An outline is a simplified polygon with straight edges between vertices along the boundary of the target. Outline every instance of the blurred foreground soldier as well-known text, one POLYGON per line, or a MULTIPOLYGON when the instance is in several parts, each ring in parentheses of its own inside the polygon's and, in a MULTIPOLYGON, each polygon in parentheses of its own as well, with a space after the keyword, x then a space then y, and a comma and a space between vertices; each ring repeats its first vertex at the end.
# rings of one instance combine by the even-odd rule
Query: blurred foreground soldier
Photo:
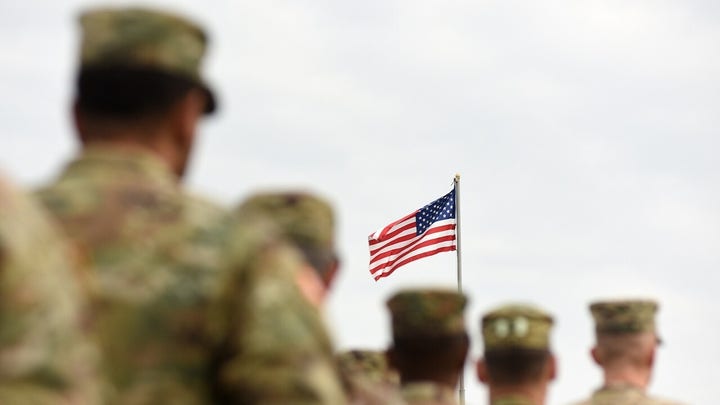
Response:
POLYGON ((91 275, 92 329, 101 349, 104 362, 103 370, 112 386, 105 396, 108 403, 134 404, 153 403, 202 404, 205 390, 202 379, 206 365, 203 308, 218 273, 226 212, 210 203, 188 195, 178 184, 187 167, 198 121, 215 107, 212 95, 200 77, 199 70, 207 39, 200 28, 181 18, 160 12, 138 9, 97 9, 81 15, 82 38, 74 108, 74 122, 82 147, 82 153, 69 163, 56 181, 39 192, 42 202, 56 217, 78 250, 91 275))
POLYGON ((96 367, 97 353, 83 333, 81 321, 82 304, 78 279, 71 264, 66 247, 44 211, 30 199, 16 190, 0 176, 0 403, 18 405, 72 404, 100 404, 96 367))
MULTIPOLYGON (((273 280, 282 279, 260 271, 244 282, 252 286, 245 315, 236 317, 237 333, 233 342, 229 342, 229 351, 237 353, 234 359, 223 366, 227 389, 219 398, 223 403, 236 401, 240 397, 244 403, 303 404, 344 404, 346 400, 333 354, 333 345, 321 311, 326 296, 338 269, 338 261, 334 245, 334 218, 331 206, 325 201, 308 193, 279 192, 253 195, 237 208, 237 217, 247 221, 266 220, 275 225, 279 234, 299 249, 303 259, 303 267, 288 276, 295 282, 279 284, 273 280), (270 297, 263 291, 274 291, 270 297)), ((241 298, 228 297, 232 300, 241 298)))
POLYGON ((656 348, 659 342, 655 322, 655 315, 658 309, 657 303, 649 300, 626 300, 616 301, 597 302, 590 305, 590 310, 595 321, 596 343, 591 352, 594 361, 603 369, 604 379, 604 386, 594 392, 591 398, 578 404, 583 405, 623 405, 627 404, 650 405, 670 405, 678 403, 647 397, 646 390, 651 378, 655 357, 656 348))
POLYGON ((404 403, 399 391, 399 376, 395 370, 389 367, 385 351, 369 350, 359 350, 355 349, 339 353, 336 357, 344 384, 353 400, 352 404, 400 404, 404 403))
POLYGON ((335 247, 335 219, 331 205, 320 197, 304 192, 269 192, 254 195, 243 202, 238 208, 238 215, 246 217, 260 217, 265 218, 278 226, 279 233, 296 246, 302 253, 306 262, 305 271, 298 274, 298 285, 310 302, 320 308, 324 303, 338 272, 339 262, 335 247))
POLYGON ((393 339, 392 347, 388 351, 389 362, 400 374, 402 396, 409 405, 435 405, 456 404, 458 395, 455 390, 467 356, 469 341, 464 322, 464 310, 467 300, 464 295, 448 290, 420 289, 402 291, 389 299, 387 304, 391 314, 393 339))
MULTIPOLYGON (((99 9, 85 13, 81 18, 82 38, 74 111, 75 124, 83 152, 67 166, 56 181, 38 193, 47 208, 57 217, 89 269, 93 333, 102 350, 104 372, 111 383, 104 402, 111 404, 192 404, 213 403, 212 392, 229 381, 217 359, 232 360, 235 352, 218 353, 218 347, 232 337, 235 316, 243 315, 248 301, 225 301, 223 297, 272 297, 274 290, 248 292, 244 280, 258 268, 277 275, 291 274, 302 263, 296 251, 285 249, 268 230, 235 222, 229 213, 209 202, 190 195, 179 184, 187 167, 200 118, 216 109, 213 95, 199 73, 207 37, 199 27, 180 17, 157 11, 133 9, 99 9), (217 306, 228 306, 211 312, 217 306)), ((281 295, 274 300, 279 306, 286 303, 281 295)), ((289 277, 276 285, 292 284, 293 279, 289 277)), ((284 321, 267 318, 267 324, 284 321)), ((222 403, 241 403, 239 399, 222 403)))
POLYGON ((548 384, 556 376, 556 361, 550 350, 550 332, 553 322, 552 317, 541 310, 530 306, 520 305, 506 305, 489 312, 482 317, 481 326, 484 343, 484 356, 477 364, 478 378, 489 387, 489 403, 493 405, 545 405, 548 384))

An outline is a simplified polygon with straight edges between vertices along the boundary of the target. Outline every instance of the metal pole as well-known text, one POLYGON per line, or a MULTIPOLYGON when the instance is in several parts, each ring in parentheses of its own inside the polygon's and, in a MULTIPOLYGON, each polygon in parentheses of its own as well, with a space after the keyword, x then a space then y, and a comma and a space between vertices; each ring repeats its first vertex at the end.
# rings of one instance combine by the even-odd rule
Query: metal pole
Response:
MULTIPOLYGON (((456 235, 456 250, 457 276, 458 292, 462 294, 462 270, 461 251, 460 204, 460 175, 456 174, 454 178, 455 202, 456 235)), ((459 401, 460 405, 465 405, 465 393, 464 378, 465 366, 464 363, 460 374, 459 383, 459 401)))

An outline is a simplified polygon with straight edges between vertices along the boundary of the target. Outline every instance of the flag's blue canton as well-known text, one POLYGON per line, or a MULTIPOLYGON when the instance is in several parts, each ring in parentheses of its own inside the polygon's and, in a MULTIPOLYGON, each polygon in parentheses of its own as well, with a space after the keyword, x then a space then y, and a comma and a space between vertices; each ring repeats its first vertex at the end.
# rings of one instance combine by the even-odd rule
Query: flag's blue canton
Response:
POLYGON ((419 235, 423 233, 435 222, 442 220, 455 218, 455 191, 454 189, 444 196, 428 204, 419 210, 418 211, 415 216, 416 224, 416 234, 419 235))

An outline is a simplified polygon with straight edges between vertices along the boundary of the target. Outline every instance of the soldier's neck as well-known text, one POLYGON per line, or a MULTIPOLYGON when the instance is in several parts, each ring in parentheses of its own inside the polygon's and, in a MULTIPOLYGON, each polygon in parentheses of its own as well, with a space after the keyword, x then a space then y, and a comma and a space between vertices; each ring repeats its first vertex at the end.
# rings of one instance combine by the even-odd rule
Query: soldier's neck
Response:
POLYGON ((104 135, 100 134, 80 137, 84 147, 96 147, 111 148, 115 150, 123 150, 150 153, 168 165, 169 168, 180 178, 182 175, 180 155, 168 137, 154 134, 132 133, 122 133, 117 130, 104 135))
POLYGON ((433 382, 437 384, 446 386, 450 389, 455 389, 458 383, 459 378, 459 374, 451 374, 435 372, 431 373, 430 372, 422 373, 408 373, 407 371, 403 374, 401 371, 401 385, 405 385, 413 383, 418 383, 433 382))
POLYGON ((616 366, 604 368, 604 381, 606 387, 623 386, 632 386, 644 391, 649 383, 651 371, 650 369, 641 368, 630 365, 616 365, 616 366))
POLYGON ((490 385, 489 388, 490 403, 503 397, 514 396, 520 396, 530 401, 535 405, 544 405, 547 392, 547 383, 533 383, 520 385, 504 386, 490 385))

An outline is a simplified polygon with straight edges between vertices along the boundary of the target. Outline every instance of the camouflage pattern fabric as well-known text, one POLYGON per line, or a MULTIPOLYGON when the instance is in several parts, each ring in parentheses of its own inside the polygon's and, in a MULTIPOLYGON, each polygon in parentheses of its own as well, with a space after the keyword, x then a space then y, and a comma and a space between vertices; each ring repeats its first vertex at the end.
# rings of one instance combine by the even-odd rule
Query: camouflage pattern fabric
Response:
POLYGON ((620 301, 610 301, 596 302, 590 305, 590 310, 595 322, 597 333, 625 333, 656 332, 655 321, 655 315, 658 309, 658 305, 655 301, 647 300, 624 300, 620 301))
POLYGON ((465 333, 464 310, 468 299, 464 295, 451 290, 433 289, 404 290, 396 294, 386 302, 391 314, 393 337, 445 336, 465 333))
MULTIPOLYGON (((222 334, 222 359, 217 366, 218 380, 220 385, 218 403, 266 404, 343 404, 347 401, 333 357, 333 346, 323 318, 317 308, 307 300, 293 280, 306 264, 300 252, 293 250, 294 254, 278 255, 263 258, 271 262, 259 263, 254 267, 262 270, 231 274, 232 278, 223 282, 226 287, 216 308, 228 325, 219 329, 229 331, 222 334), (237 290, 243 288, 247 293, 238 295, 237 290)), ((241 210, 235 218, 242 225, 238 229, 258 229, 259 218, 252 215, 244 215, 241 210)), ((242 240, 248 238, 231 236, 230 240, 242 240)))
POLYGON ((681 405, 681 403, 649 397, 641 389, 628 385, 622 385, 624 386, 604 387, 595 392, 590 399, 574 404, 577 405, 681 405))
POLYGON ((289 240, 303 247, 333 252, 334 248, 335 221, 331 205, 325 200, 306 192, 267 192, 254 195, 242 203, 238 210, 249 216, 260 215, 270 217, 280 228, 289 240))
POLYGON ((550 346, 550 331, 554 321, 551 316, 538 308, 526 305, 512 304, 497 308, 485 314, 482 319, 481 326, 485 351, 514 348, 523 349, 548 350, 550 346))
POLYGON ((446 386, 430 382, 417 382, 403 385, 401 389, 402 396, 408 405, 453 405, 457 404, 457 393, 446 386))
MULTIPOLYGON (((321 198, 306 192, 266 192, 253 195, 242 203, 237 209, 239 215, 250 217, 263 217, 275 224, 282 236, 299 248, 314 271, 309 273, 319 275, 308 280, 312 285, 321 288, 315 293, 309 292, 307 296, 317 295, 321 297, 327 292, 322 285, 322 280, 330 270, 334 268, 337 258, 334 247, 335 223, 332 207, 328 202, 321 198)), ((321 298, 313 301, 322 301, 321 298)))
POLYGON ((294 282, 294 273, 304 263, 297 251, 279 242, 272 228, 236 219, 223 209, 185 193, 167 166, 150 154, 93 147, 69 165, 56 182, 39 193, 44 203, 58 219, 92 271, 90 294, 94 311, 93 331, 104 355, 104 370, 115 389, 106 397, 109 404, 190 404, 215 403, 212 394, 231 399, 219 403, 273 403, 275 397, 262 397, 276 392, 251 385, 235 385, 244 370, 259 370, 258 364, 268 367, 269 372, 253 374, 254 378, 264 381, 281 381, 285 403, 334 403, 335 385, 341 390, 332 366, 317 367, 313 352, 276 351, 285 343, 304 338, 296 347, 329 345, 315 340, 317 335, 303 335, 295 331, 295 325, 318 321, 314 312, 302 306, 294 282), (272 355, 265 358, 260 355, 266 350, 272 355))
POLYGON ((81 287, 66 246, 46 214, 35 202, 15 189, 0 176, 0 403, 18 405, 73 404, 100 404, 100 388, 96 366, 98 353, 83 333, 81 287))
POLYGON ((399 390, 399 376, 396 371, 389 368, 384 351, 368 350, 350 350, 336 355, 342 378, 344 384, 353 404, 400 404, 404 403, 399 390))
POLYGON ((360 374, 375 382, 387 382, 395 384, 399 384, 399 377, 396 371, 390 368, 388 364, 385 352, 377 350, 358 350, 356 349, 343 352, 336 355, 336 359, 343 374, 348 375, 360 374))
POLYGON ((80 18, 82 33, 79 62, 81 69, 114 67, 152 69, 180 76, 191 80, 205 89, 209 97, 207 112, 212 112, 215 108, 215 98, 200 74, 201 63, 207 47, 207 34, 197 25, 185 18, 161 11, 139 8, 100 8, 83 13, 80 18))
POLYGON ((224 262, 223 247, 229 218, 225 211, 209 203, 186 195, 179 186, 177 179, 162 162, 145 152, 121 152, 100 148, 89 148, 76 160, 70 163, 55 183, 37 193, 44 204, 57 219, 77 249, 85 266, 91 270, 89 295, 92 309, 92 332, 103 353, 103 370, 113 387, 105 400, 111 404, 145 404, 158 403, 191 404, 205 403, 207 392, 204 381, 210 342, 206 334, 207 325, 204 314, 217 285, 224 262))
POLYGON ((491 401, 491 405, 535 405, 533 402, 525 397, 516 395, 510 396, 504 396, 496 398, 491 401))

